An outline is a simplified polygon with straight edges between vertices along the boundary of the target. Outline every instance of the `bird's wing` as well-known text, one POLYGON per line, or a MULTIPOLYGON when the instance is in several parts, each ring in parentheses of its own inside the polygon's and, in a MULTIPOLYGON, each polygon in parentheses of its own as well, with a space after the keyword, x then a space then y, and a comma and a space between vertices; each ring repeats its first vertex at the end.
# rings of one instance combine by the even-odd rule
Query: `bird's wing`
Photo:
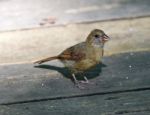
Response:
POLYGON ((86 50, 85 43, 83 42, 81 43, 80 43, 67 49, 60 54, 59 57, 61 60, 70 60, 79 61, 85 58, 86 54, 85 52, 86 50))

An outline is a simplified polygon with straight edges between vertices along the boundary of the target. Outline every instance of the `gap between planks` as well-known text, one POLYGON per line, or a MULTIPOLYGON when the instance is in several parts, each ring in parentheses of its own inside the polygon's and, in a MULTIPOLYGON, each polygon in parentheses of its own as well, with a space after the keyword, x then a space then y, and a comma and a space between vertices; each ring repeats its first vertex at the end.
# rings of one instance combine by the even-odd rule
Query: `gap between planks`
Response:
POLYGON ((2 103, 0 105, 8 105, 6 106, 20 104, 28 103, 39 102, 43 101, 56 100, 68 99, 75 98, 86 97, 99 95, 103 95, 116 94, 126 93, 133 92, 137 92, 150 90, 150 86, 148 87, 136 88, 132 89, 120 90, 115 91, 101 92, 94 93, 88 94, 74 95, 70 96, 66 96, 56 97, 48 98, 34 99, 30 100, 18 101, 14 102, 2 103))

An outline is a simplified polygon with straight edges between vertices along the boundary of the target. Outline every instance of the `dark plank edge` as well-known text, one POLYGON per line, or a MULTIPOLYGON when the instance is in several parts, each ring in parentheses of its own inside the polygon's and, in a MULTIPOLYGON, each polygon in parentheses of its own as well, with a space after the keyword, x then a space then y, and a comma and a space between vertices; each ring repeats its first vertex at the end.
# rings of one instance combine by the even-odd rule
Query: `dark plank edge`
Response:
POLYGON ((117 94, 126 93, 133 92, 148 91, 150 91, 150 87, 143 87, 141 88, 131 89, 121 90, 113 91, 105 92, 101 92, 93 93, 78 95, 68 96, 64 96, 60 97, 62 96, 58 97, 46 98, 37 99, 33 100, 35 99, 31 100, 20 101, 16 102, 18 101, 7 103, 0 103, 0 105, 12 105, 25 103, 29 103, 38 102, 52 100, 57 100, 68 99, 80 97, 86 97, 98 95, 102 95, 117 94))
POLYGON ((22 115, 40 115, 42 114, 47 115, 51 114, 56 115, 62 114, 63 115, 77 115, 75 114, 82 115, 92 115, 90 114, 99 115, 145 115, 149 115, 150 111, 150 91, 148 90, 143 90, 145 91, 130 92, 120 93, 105 95, 97 95, 81 97, 73 98, 68 98, 60 100, 50 100, 33 103, 26 103, 11 105, 0 105, 0 114, 5 115, 11 115, 15 114, 22 115))

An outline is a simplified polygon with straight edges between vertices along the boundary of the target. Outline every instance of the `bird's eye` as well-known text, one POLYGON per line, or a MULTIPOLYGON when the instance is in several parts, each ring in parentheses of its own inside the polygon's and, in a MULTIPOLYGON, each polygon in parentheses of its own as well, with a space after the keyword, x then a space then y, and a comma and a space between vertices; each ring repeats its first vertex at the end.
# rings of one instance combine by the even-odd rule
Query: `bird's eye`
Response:
POLYGON ((97 38, 101 37, 100 36, 96 34, 95 37, 97 38))

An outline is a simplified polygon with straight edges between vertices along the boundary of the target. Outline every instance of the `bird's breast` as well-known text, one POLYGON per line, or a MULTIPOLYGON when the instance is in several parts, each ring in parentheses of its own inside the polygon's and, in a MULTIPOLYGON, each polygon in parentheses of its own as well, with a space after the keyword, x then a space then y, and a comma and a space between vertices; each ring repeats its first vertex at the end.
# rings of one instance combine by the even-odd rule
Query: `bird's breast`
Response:
POLYGON ((101 61, 103 49, 101 48, 90 48, 92 49, 87 49, 89 50, 87 56, 89 58, 93 60, 97 63, 99 63, 101 61))

